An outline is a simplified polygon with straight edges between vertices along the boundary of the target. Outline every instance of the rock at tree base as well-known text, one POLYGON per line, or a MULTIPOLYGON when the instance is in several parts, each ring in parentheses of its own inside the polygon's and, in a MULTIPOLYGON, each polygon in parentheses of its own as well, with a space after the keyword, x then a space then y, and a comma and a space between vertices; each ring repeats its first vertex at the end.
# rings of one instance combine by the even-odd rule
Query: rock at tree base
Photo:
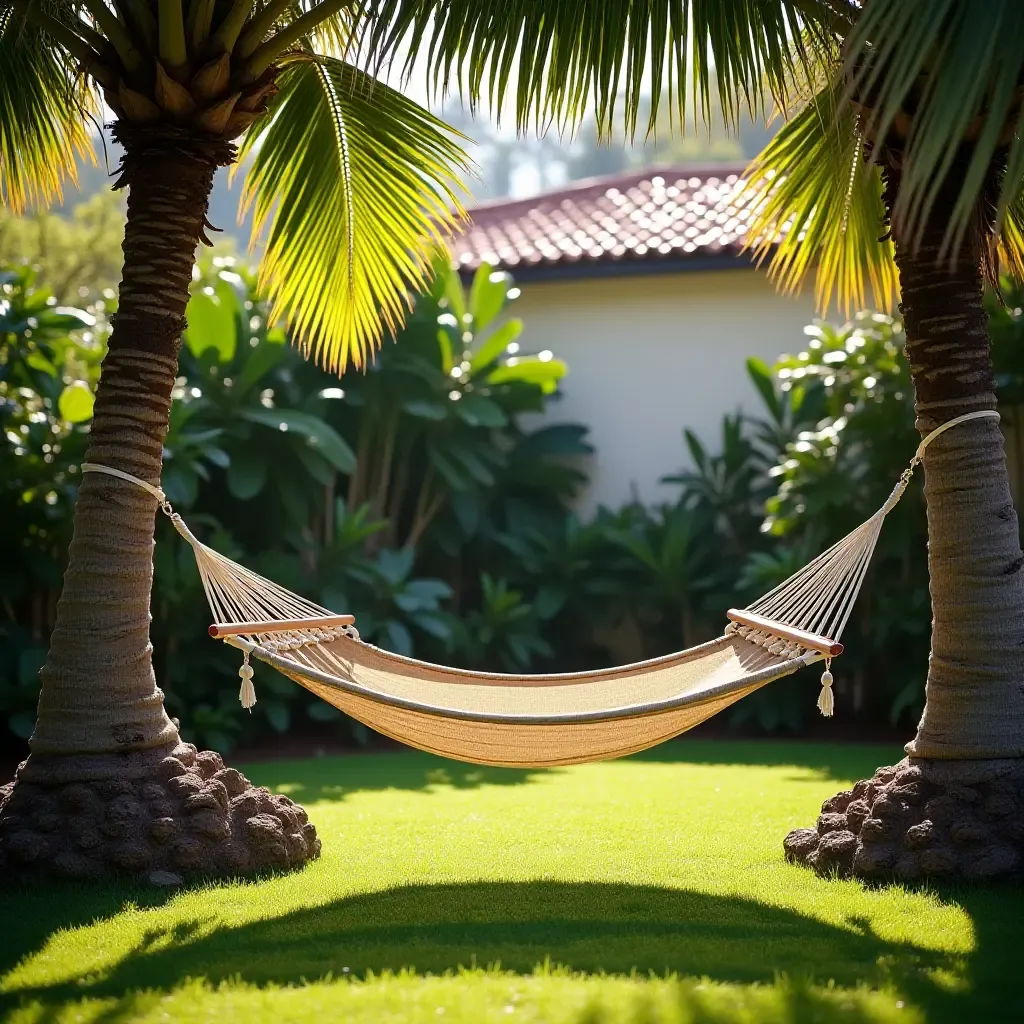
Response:
POLYGON ((879 768, 871 779, 859 781, 850 791, 841 792, 825 801, 815 829, 796 829, 788 834, 783 843, 787 860, 803 864, 822 874, 871 880, 912 882, 921 879, 981 882, 1024 882, 1024 759, 953 761, 907 758, 895 766, 879 768))
POLYGON ((238 770, 225 767, 219 754, 198 750, 189 743, 125 755, 32 756, 20 766, 14 782, 0 788, 0 882, 31 882, 55 879, 90 880, 119 875, 161 880, 189 875, 232 876, 297 867, 318 856, 322 845, 304 810, 287 797, 254 787, 238 770))

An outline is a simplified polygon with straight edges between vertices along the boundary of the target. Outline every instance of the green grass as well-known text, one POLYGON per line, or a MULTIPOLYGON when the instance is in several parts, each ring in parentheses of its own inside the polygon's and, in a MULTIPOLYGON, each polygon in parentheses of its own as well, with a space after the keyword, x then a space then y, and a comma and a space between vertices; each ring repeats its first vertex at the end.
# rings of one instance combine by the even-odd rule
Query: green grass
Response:
POLYGON ((470 1024, 496 1020, 556 1024, 726 1022, 1016 1021, 1024 1018, 1017 968, 1024 931, 1024 897, 1020 892, 912 890, 824 880, 782 861, 780 841, 787 828, 812 823, 822 798, 899 756, 895 749, 770 743, 680 741, 636 759, 548 772, 479 769, 408 752, 266 764, 249 769, 251 777, 305 803, 323 838, 324 857, 299 873, 245 883, 205 885, 167 894, 144 890, 67 888, 7 893, 0 899, 0 1018, 21 1024, 128 1021, 223 1022, 423 1021, 470 1024))

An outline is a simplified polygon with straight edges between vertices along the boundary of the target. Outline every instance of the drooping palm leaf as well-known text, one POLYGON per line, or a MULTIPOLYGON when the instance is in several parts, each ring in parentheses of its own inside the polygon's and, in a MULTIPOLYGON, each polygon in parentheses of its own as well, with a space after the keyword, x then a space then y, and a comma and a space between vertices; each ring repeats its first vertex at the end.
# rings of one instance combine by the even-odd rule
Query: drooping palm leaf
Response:
POLYGON ((83 81, 77 77, 64 52, 47 35, 9 9, 0 11, 0 201, 20 213, 28 205, 45 204, 61 197, 64 183, 76 181, 76 160, 91 155, 86 117, 97 109, 96 97, 83 81))
POLYGON ((879 169, 865 162, 852 108, 839 102, 841 85, 835 83, 822 91, 777 134, 747 172, 748 182, 741 195, 747 206, 756 211, 749 224, 748 242, 760 258, 771 257, 770 269, 785 290, 796 291, 810 270, 816 266, 816 298, 823 312, 834 297, 847 312, 870 304, 889 309, 897 292, 897 277, 891 241, 879 241, 884 232, 879 169))
POLYGON ((1001 187, 999 210, 1002 217, 1019 192, 1024 178, 1024 45, 1024 6, 1017 0, 873 0, 865 5, 849 41, 850 93, 874 112, 873 136, 883 139, 890 129, 909 124, 901 182, 894 213, 911 236, 918 239, 961 143, 968 139, 973 147, 969 168, 947 229, 946 242, 958 246, 970 225, 990 167, 1005 153, 1007 168, 1001 187))
POLYGON ((247 137, 243 149, 253 157, 243 194, 243 208, 255 210, 255 234, 266 234, 260 277, 278 311, 289 320, 305 350, 333 370, 340 371, 350 360, 360 366, 386 330, 393 331, 405 314, 408 292, 425 286, 432 251, 461 213, 449 182, 466 164, 465 154, 440 121, 406 97, 339 59, 322 58, 291 64, 281 76, 281 91, 265 127, 247 137))
POLYGON ((835 46, 836 32, 848 28, 848 5, 842 0, 502 0, 493 4, 474 0, 383 0, 366 11, 373 18, 366 37, 368 52, 383 62, 406 48, 411 62, 414 55, 426 55, 437 88, 443 92, 458 86, 473 104, 484 98, 500 110, 510 83, 514 83, 517 123, 522 130, 530 124, 544 125, 552 119, 564 125, 577 125, 584 113, 594 109, 600 130, 610 130, 621 102, 627 134, 632 135, 648 92, 653 97, 647 130, 654 126, 661 97, 666 96, 674 120, 684 123, 690 94, 703 113, 711 109, 715 92, 727 120, 734 125, 744 105, 757 117, 765 111, 770 97, 782 101, 785 81, 799 62, 813 60, 803 43, 810 35, 823 47, 835 46))

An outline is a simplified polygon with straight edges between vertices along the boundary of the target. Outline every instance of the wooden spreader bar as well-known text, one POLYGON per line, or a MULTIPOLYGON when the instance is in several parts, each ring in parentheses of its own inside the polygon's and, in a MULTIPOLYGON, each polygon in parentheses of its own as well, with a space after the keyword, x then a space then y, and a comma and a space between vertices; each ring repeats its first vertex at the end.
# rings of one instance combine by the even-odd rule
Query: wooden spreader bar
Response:
POLYGON ((354 624, 356 618, 352 615, 331 615, 329 616, 256 622, 216 623, 209 626, 209 635, 214 638, 223 638, 228 636, 251 635, 279 632, 287 632, 350 625, 354 624))
POLYGON ((729 609, 726 614, 729 619, 735 623, 772 634, 786 640, 794 642, 805 648, 816 650, 829 657, 834 657, 843 653, 844 648, 842 644, 827 637, 794 628, 745 610, 729 609))

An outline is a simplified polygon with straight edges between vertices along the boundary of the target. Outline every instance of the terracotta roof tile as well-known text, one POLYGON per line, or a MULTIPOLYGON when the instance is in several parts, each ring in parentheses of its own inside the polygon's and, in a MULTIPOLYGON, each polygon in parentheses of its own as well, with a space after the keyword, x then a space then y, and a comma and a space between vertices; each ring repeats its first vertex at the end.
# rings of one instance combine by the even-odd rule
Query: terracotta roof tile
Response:
POLYGON ((561 190, 524 199, 502 200, 470 209, 471 224, 451 244, 453 256, 461 269, 471 271, 484 262, 509 270, 603 263, 637 263, 716 255, 739 256, 745 238, 748 214, 735 200, 743 169, 738 167, 662 167, 611 177, 590 179, 561 190))

